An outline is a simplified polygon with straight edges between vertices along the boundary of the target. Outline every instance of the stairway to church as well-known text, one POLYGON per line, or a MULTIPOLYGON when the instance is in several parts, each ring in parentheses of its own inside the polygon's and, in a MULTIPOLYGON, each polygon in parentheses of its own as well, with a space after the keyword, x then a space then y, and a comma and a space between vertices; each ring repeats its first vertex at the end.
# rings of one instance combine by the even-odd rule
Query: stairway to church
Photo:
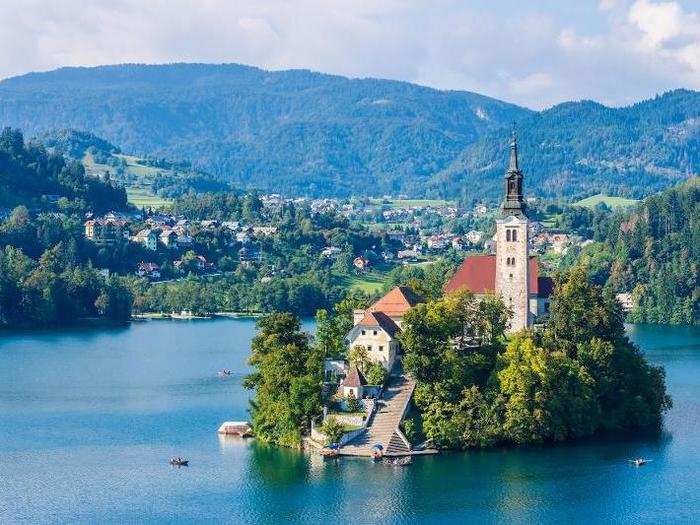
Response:
POLYGON ((384 448, 385 455, 401 455, 410 452, 410 446, 401 432, 399 426, 409 404, 415 385, 415 381, 404 374, 392 377, 379 402, 378 407, 374 414, 366 431, 345 446, 341 448, 341 453, 347 455, 370 456, 375 443, 381 443, 384 448))

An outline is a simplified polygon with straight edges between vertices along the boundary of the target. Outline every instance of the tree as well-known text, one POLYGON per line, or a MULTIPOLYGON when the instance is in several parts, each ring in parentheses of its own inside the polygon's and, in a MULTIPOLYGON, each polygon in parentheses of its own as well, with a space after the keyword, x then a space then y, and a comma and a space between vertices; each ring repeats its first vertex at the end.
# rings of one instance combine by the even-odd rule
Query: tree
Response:
POLYGON ((388 380, 389 374, 387 370, 379 363, 375 363, 371 363, 366 374, 365 375, 368 384, 373 385, 377 385, 384 386, 388 380))
POLYGON ((300 447, 302 433, 308 430, 311 419, 321 413, 321 397, 323 356, 310 346, 308 335, 302 332, 299 319, 289 313, 274 313, 261 318, 257 321, 259 332, 253 340, 251 348, 252 352, 249 363, 255 369, 246 379, 244 385, 256 391, 251 403, 251 411, 253 418, 253 427, 259 439, 287 446, 300 447))
POLYGON ((361 407, 361 403, 357 398, 351 390, 346 397, 346 403, 347 411, 352 413, 360 411, 361 407))
POLYGON ((333 416, 328 416, 323 423, 321 427, 321 432, 326 435, 326 440, 325 445, 330 445, 338 442, 344 433, 344 428, 342 424, 333 416))

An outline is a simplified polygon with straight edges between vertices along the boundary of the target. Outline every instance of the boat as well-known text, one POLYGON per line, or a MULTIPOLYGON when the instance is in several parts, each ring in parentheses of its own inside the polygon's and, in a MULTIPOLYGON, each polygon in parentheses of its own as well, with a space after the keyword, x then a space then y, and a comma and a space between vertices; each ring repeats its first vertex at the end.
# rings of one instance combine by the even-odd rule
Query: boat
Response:
POLYGON ((189 462, 189 460, 183 459, 179 457, 174 457, 170 459, 170 463, 172 466, 176 466, 180 467, 184 466, 188 466, 189 462))
POLYGON ((237 436, 242 438, 249 437, 253 436, 252 428, 247 421, 226 421, 219 427, 218 432, 220 434, 237 436))
POLYGON ((383 445, 380 443, 376 443, 373 447, 371 451, 371 456, 374 461, 380 461, 383 457, 383 445))
POLYGON ((223 369, 218 372, 218 376, 223 378, 226 377, 231 376, 231 370, 227 369, 223 369))
POLYGON ((407 466, 411 464, 412 464, 412 458, 409 456, 404 456, 402 457, 396 458, 392 458, 388 459, 388 463, 393 466, 407 466))
POLYGON ((636 458, 628 461, 632 462, 631 463, 638 467, 646 464, 652 461, 644 458, 636 458))

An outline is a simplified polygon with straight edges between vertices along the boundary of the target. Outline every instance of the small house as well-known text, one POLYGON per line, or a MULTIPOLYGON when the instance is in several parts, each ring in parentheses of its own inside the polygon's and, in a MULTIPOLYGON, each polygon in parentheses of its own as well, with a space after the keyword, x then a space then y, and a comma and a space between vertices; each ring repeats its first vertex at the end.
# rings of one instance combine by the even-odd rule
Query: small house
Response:
POLYGON ((347 374, 340 384, 341 391, 344 397, 348 397, 352 394, 356 399, 362 399, 363 395, 363 387, 367 384, 365 379, 355 364, 350 365, 350 366, 347 374))

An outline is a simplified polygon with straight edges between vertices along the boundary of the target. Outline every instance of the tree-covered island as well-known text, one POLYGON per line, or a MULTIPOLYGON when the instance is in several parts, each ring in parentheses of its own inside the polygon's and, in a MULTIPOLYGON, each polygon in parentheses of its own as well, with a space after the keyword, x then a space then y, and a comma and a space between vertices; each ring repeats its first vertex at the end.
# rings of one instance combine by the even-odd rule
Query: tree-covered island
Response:
MULTIPOLYGON (((508 308, 495 296, 479 301, 470 293, 458 292, 416 305, 405 314, 400 335, 403 371, 416 380, 413 401, 400 427, 413 446, 426 441, 438 449, 460 449, 568 441, 596 435, 660 430, 663 414, 672 404, 666 391, 663 369, 649 364, 638 348, 625 335, 621 308, 614 297, 605 296, 601 287, 588 282, 585 269, 581 266, 558 278, 548 321, 535 329, 506 335, 508 308)), ((324 359, 352 358, 352 353, 335 327, 340 323, 346 327, 353 322, 346 307, 345 314, 320 314, 319 335, 314 339, 302 332, 299 321, 289 314, 272 314, 259 320, 259 333, 253 341, 251 363, 255 370, 246 383, 256 391, 252 403, 253 425, 259 439, 287 446, 298 446, 309 432, 312 419, 322 417, 324 404, 333 403, 335 383, 324 381, 324 359)))

